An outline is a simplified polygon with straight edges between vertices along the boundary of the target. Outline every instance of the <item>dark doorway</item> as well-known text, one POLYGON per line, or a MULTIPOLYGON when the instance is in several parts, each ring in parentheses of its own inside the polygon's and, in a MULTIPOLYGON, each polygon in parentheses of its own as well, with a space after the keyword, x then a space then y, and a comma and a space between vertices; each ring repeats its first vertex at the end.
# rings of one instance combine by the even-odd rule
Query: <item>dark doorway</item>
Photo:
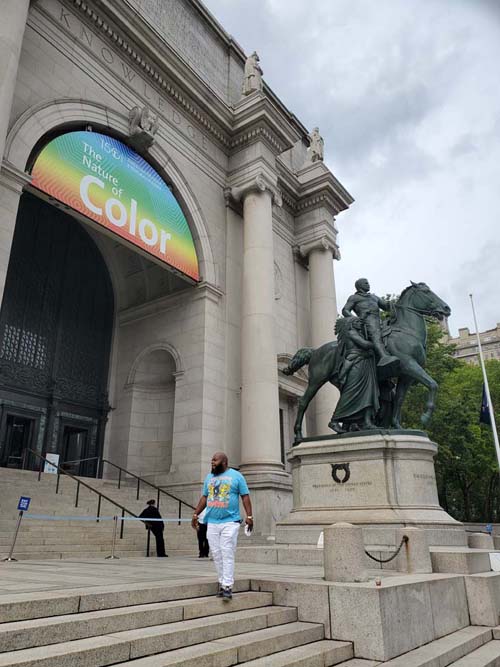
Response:
POLYGON ((90 468, 95 469, 95 461, 88 460, 89 428, 71 425, 64 425, 62 433, 62 446, 61 467, 65 470, 75 475, 85 475, 90 468))
MULTIPOLYGON (((7 460, 14 461, 21 442, 40 453, 52 452, 60 454, 60 461, 97 456, 101 453, 106 418, 109 408, 107 398, 108 371, 114 311, 113 292, 107 268, 96 245, 83 226, 66 213, 26 192, 21 199, 11 252, 0 318, 0 407, 16 412, 35 410, 40 414, 40 427, 36 433, 26 420, 13 422, 3 419, 0 430, 0 460, 4 466, 7 460), (85 423, 81 435, 65 428, 69 420, 85 423)), ((35 457, 30 462, 30 467, 37 467, 40 460, 35 457)))
POLYGON ((5 434, 5 445, 2 451, 2 466, 13 468, 20 468, 24 467, 29 448, 32 446, 32 439, 34 430, 35 420, 25 417, 13 414, 6 414, 4 430, 5 434))

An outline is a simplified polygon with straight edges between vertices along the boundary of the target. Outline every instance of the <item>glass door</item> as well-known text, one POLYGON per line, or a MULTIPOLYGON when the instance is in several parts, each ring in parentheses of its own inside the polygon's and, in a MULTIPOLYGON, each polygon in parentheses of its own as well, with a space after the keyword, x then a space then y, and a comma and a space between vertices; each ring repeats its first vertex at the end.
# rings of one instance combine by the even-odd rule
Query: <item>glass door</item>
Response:
POLYGON ((35 420, 30 418, 13 414, 7 414, 5 423, 4 434, 4 445, 1 450, 1 456, 0 465, 11 468, 24 468, 28 459, 28 455, 27 448, 32 448, 32 439, 35 420))
POLYGON ((81 460, 87 458, 89 429, 85 427, 70 425, 64 425, 62 437, 62 460, 61 467, 68 472, 74 475, 86 475, 88 466, 86 461, 81 460))

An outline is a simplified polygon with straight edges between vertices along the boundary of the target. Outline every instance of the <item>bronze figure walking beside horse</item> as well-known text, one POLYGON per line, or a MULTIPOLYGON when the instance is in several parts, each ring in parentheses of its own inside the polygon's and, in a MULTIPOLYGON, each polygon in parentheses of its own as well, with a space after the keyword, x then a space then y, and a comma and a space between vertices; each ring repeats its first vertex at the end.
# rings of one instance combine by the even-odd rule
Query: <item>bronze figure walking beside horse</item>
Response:
MULTIPOLYGON (((376 420, 377 425, 400 429, 401 409, 408 390, 413 383, 420 383, 429 389, 426 410, 420 419, 424 425, 428 423, 434 409, 437 383, 424 369, 426 358, 426 341, 427 335, 425 317, 434 317, 440 320, 450 315, 451 311, 448 305, 434 293, 430 289, 425 283, 412 283, 401 294, 398 300, 394 303, 391 317, 382 323, 381 334, 387 353, 398 360, 399 364, 391 364, 391 378, 396 381, 395 391, 387 391, 387 371, 378 364, 377 371, 381 396, 389 394, 392 398, 389 417, 381 409, 376 420)), ((302 422, 307 407, 318 391, 327 381, 340 388, 339 375, 339 347, 337 341, 332 341, 316 349, 304 347, 297 352, 283 372, 289 376, 307 364, 309 376, 307 389, 299 401, 299 408, 294 428, 296 444, 302 440, 302 422)))

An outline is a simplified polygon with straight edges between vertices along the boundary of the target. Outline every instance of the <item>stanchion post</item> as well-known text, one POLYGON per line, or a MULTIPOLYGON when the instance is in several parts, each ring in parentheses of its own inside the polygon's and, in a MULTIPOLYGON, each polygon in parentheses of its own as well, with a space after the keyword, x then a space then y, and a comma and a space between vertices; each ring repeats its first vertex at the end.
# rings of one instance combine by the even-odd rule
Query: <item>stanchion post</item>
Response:
POLYGON ((149 557, 150 557, 150 544, 151 530, 149 526, 147 528, 147 541, 146 556, 149 557))
POLYGON ((111 554, 104 559, 120 559, 115 554, 116 541, 117 537, 117 531, 118 517, 115 515, 113 518, 114 523, 113 534, 112 545, 111 554))
POLYGON ((4 562, 17 562, 17 559, 13 558, 13 554, 15 546, 23 515, 23 510, 20 510, 19 513, 13 540, 8 557, 3 559, 4 562))

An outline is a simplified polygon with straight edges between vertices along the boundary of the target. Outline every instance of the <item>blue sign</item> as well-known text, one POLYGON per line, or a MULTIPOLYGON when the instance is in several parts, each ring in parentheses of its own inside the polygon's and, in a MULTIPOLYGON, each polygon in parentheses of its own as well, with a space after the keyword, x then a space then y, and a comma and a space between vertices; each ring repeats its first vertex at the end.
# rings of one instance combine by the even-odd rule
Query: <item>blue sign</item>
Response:
POLYGON ((31 499, 32 498, 28 497, 21 496, 19 500, 17 509, 21 511, 27 511, 29 508, 30 503, 31 499))

